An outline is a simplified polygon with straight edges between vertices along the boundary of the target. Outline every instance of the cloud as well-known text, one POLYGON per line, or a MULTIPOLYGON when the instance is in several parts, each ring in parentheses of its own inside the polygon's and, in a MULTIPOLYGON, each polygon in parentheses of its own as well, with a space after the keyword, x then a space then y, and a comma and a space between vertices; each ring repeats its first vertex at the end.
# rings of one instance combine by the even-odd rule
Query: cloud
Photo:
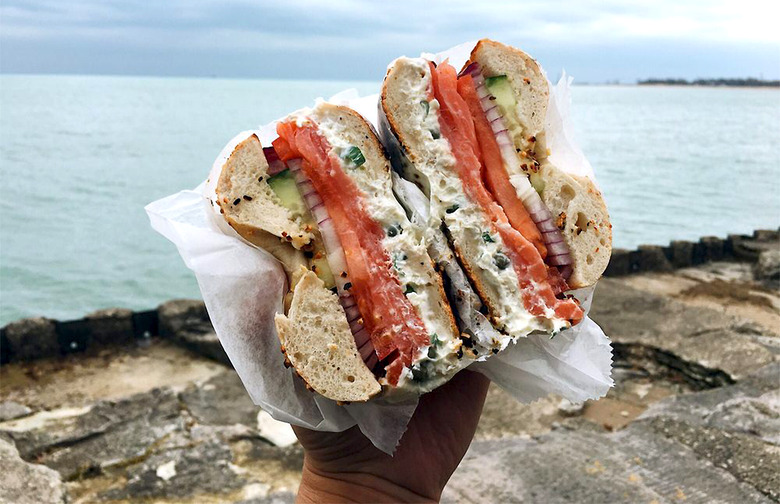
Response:
MULTIPOLYGON (((477 3, 472 1, 422 2, 418 0, 377 1, 335 0, 327 2, 291 0, 284 3, 235 0, 224 2, 208 0, 155 2, 84 0, 5 0, 0 8, 0 62, 3 72, 161 73, 165 75, 209 75, 326 78, 344 77, 376 79, 393 56, 440 50, 463 41, 488 36, 526 48, 544 63, 562 64, 560 55, 575 57, 574 64, 586 57, 602 74, 611 67, 624 67, 627 62, 615 59, 618 55, 635 63, 632 79, 649 75, 665 76, 664 61, 675 67, 685 63, 701 74, 698 61, 709 60, 711 51, 723 51, 754 63, 753 73, 780 74, 776 61, 780 53, 780 30, 774 29, 779 9, 764 0, 620 1, 502 1, 477 3), (643 62, 656 62, 656 68, 648 74, 641 68, 643 62), (668 49, 677 46, 680 53, 653 53, 654 48, 668 49), (613 52, 613 60, 603 60, 613 52)), ((731 75, 743 66, 740 62, 715 61, 707 76, 731 75)))

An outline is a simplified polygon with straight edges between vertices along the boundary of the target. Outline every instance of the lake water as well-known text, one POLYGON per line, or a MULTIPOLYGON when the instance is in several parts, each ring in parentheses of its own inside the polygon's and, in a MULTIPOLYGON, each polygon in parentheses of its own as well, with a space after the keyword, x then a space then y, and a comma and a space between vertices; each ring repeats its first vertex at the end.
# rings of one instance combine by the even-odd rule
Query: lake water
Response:
MULTIPOLYGON (((62 319, 77 318, 94 309, 116 306, 145 310, 173 297, 198 297, 197 283, 179 258, 174 246, 151 230, 143 208, 149 201, 201 183, 224 144, 238 132, 265 123, 313 100, 353 86, 365 95, 377 91, 378 83, 69 76, 0 76, 0 171, 4 196, 0 200, 0 325, 24 316, 41 315, 62 319)), ((595 168, 612 216, 615 247, 631 248, 643 243, 665 244, 672 239, 697 239, 701 236, 751 232, 755 228, 776 228, 780 223, 780 91, 763 89, 743 89, 575 86, 573 111, 579 143, 595 168)))

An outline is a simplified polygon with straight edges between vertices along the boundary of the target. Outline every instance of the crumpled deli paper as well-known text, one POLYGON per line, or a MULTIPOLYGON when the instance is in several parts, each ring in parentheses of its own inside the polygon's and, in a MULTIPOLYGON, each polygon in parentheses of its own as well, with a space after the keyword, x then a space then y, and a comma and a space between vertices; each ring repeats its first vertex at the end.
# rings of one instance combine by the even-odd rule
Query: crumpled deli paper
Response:
MULTIPOLYGON (((356 425, 378 449, 392 454, 416 408, 417 400, 399 404, 387 404, 380 400, 343 406, 307 390, 291 369, 285 368, 273 320, 275 314, 282 311, 282 297, 287 288, 285 275, 280 265, 271 255, 250 245, 237 235, 212 209, 208 202, 217 174, 235 146, 252 134, 257 134, 265 147, 276 137, 275 122, 255 130, 240 133, 222 151, 213 165, 210 180, 193 190, 186 190, 151 203, 146 208, 153 228, 175 244, 187 267, 194 272, 214 328, 225 350, 253 401, 277 420, 319 431, 342 431, 356 425)), ((469 367, 484 374, 521 402, 530 402, 554 393, 576 402, 602 397, 612 385, 611 372, 612 353, 610 343, 596 323, 586 317, 580 324, 555 336, 531 335, 483 362, 475 362, 469 367)), ((593 178, 593 170, 572 139, 569 112, 571 80, 564 74, 556 86, 550 85, 550 98, 546 126, 547 143, 552 153, 549 159, 564 170, 593 178)), ((331 97, 330 102, 350 106, 376 126, 378 94, 361 98, 355 90, 347 90, 331 97)), ((473 41, 437 54, 422 54, 437 63, 447 58, 456 69, 462 67, 474 45, 473 41)), ((589 309, 593 288, 575 293, 583 302, 583 308, 589 309)))

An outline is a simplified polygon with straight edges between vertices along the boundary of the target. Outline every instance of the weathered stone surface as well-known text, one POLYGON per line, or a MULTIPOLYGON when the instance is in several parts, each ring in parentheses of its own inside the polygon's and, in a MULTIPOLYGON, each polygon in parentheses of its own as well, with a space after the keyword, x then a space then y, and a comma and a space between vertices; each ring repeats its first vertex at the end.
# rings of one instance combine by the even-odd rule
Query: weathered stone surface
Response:
POLYGON ((730 242, 734 257, 739 260, 753 262, 757 261, 761 252, 778 248, 778 242, 775 240, 757 240, 749 236, 743 235, 729 235, 728 240, 730 242))
POLYGON ((209 324, 208 329, 204 330, 195 329, 193 330, 183 330, 178 332, 173 339, 185 347, 203 356, 221 363, 229 367, 233 367, 217 336, 209 324))
POLYGON ((8 342, 10 358, 14 360, 29 360, 57 355, 60 349, 54 321, 43 317, 22 319, 8 324, 5 328, 5 334, 8 342))
POLYGON ((638 250, 634 250, 629 253, 629 269, 630 273, 637 273, 641 271, 640 266, 640 260, 641 252, 638 250))
POLYGON ((134 312, 132 317, 133 323, 134 337, 141 339, 145 339, 159 334, 158 314, 156 310, 146 310, 148 311, 134 312))
POLYGON ((106 344, 125 343, 134 340, 133 319, 133 314, 132 310, 120 308, 110 308, 96 311, 85 316, 93 342, 99 344, 106 344))
POLYGON ((684 422, 664 417, 659 417, 648 421, 651 428, 665 436, 691 449, 697 456, 708 460, 718 467, 723 468, 740 480, 747 483, 775 501, 780 500, 780 462, 780 449, 749 436, 729 433, 717 429, 694 426, 684 422))
POLYGON ((654 404, 640 418, 653 418, 662 416, 700 426, 715 428, 728 432, 742 433, 759 437, 765 441, 780 445, 780 363, 773 363, 735 384, 701 392, 670 397, 654 404))
POLYGON ((767 250, 760 253, 758 260, 754 267, 754 274, 756 279, 772 286, 776 288, 780 288, 780 248, 773 250, 767 250))
POLYGON ((13 401, 3 401, 0 405, 0 422, 11 420, 28 415, 33 412, 31 408, 13 401))
POLYGON ((581 414, 584 408, 584 403, 580 402, 574 403, 564 398, 559 401, 558 407, 558 411, 564 416, 575 416, 581 414))
POLYGON ((211 328, 205 305, 202 300, 184 299, 167 301, 158 307, 159 329, 160 335, 164 337, 172 337, 177 335, 180 331, 198 329, 200 333, 211 328))
POLYGON ((237 374, 230 369, 200 385, 193 385, 181 393, 181 399, 188 410, 199 423, 215 425, 225 425, 242 424, 253 428, 257 427, 257 415, 260 408, 253 404, 237 374))
POLYGON ((772 352, 759 342, 756 334, 740 332, 736 320, 714 310, 686 305, 681 302, 635 289, 613 279, 602 279, 597 289, 590 315, 614 341, 620 344, 642 345, 650 348, 663 350, 673 361, 670 365, 684 365, 689 362, 706 369, 719 370, 735 380, 761 368, 775 359, 772 352))
POLYGON ((299 472, 302 470, 304 454, 302 447, 298 444, 281 447, 274 446, 263 440, 259 439, 250 439, 251 446, 245 455, 246 460, 249 460, 255 463, 270 463, 271 461, 278 462, 283 470, 299 472))
POLYGON ((718 369, 709 368, 691 360, 686 360, 671 352, 654 346, 634 342, 628 343, 612 341, 615 366, 629 366, 656 380, 662 380, 683 383, 692 390, 700 390, 732 384, 734 380, 730 375, 718 369))
POLYGON ((616 248, 612 250, 610 260, 606 269, 603 275, 610 277, 623 276, 628 274, 631 272, 630 263, 630 253, 628 250, 616 248))
POLYGON ((671 263, 674 268, 680 268, 692 266, 693 250, 693 243, 686 241, 672 241, 670 244, 670 249, 671 263))
POLYGON ((291 493, 287 492, 281 492, 261 498, 256 498, 245 500, 238 501, 236 504, 293 504, 295 501, 295 495, 291 493))
POLYGON ((758 241, 762 241, 767 242, 780 240, 780 230, 755 230, 753 234, 754 239, 758 241))
POLYGON ((10 352, 10 346, 6 334, 6 328, 0 328, 0 365, 5 364, 9 362, 11 357, 10 352))
POLYGON ((649 424, 640 423, 613 434, 561 429, 535 439, 507 439, 475 442, 452 477, 443 495, 442 502, 537 502, 554 503, 653 502, 677 502, 685 499, 689 502, 771 502, 766 496, 728 471, 714 467, 712 463, 674 439, 661 435, 649 424))
POLYGON ((724 240, 714 236, 709 236, 700 238, 700 242, 702 253, 702 258, 703 262, 719 261, 723 259, 724 255, 724 240))
POLYGON ((205 494, 222 494, 229 493, 243 486, 245 481, 231 466, 232 455, 230 449, 219 442, 212 441, 197 444, 184 448, 163 451, 150 456, 141 463, 131 467, 127 472, 128 481, 123 487, 105 492, 101 497, 107 500, 127 499, 133 501, 158 498, 177 499, 205 494))
POLYGON ((639 254, 638 256, 639 270, 645 272, 664 272, 671 271, 672 267, 666 256, 663 247, 651 245, 640 245, 638 249, 639 254))
POLYGON ((83 352, 91 345, 92 340, 90 326, 89 322, 85 319, 79 319, 67 321, 56 321, 56 330, 61 354, 67 354, 83 352))
POLYGON ((174 300, 163 304, 158 309, 160 335, 169 337, 193 351, 231 367, 230 361, 213 329, 203 302, 199 300, 174 300))
POLYGON ((28 463, 21 458, 13 445, 0 439, 0 481, 0 503, 35 504, 62 503, 66 502, 66 495, 65 488, 58 473, 53 470, 41 465, 28 463))
POLYGON ((610 434, 598 429, 584 429, 582 418, 566 420, 560 428, 531 440, 518 438, 475 442, 451 480, 443 496, 443 502, 644 502, 769 502, 780 497, 780 448, 760 439, 776 437, 778 396, 780 389, 780 363, 773 363, 746 377, 739 384, 667 399, 650 408, 640 419, 625 430, 610 434), (750 400, 755 416, 737 406, 750 400))
POLYGON ((151 446, 184 427, 184 420, 181 415, 177 395, 168 389, 156 389, 149 393, 140 394, 118 401, 102 401, 90 407, 38 413, 25 418, 0 425, 0 431, 6 432, 16 443, 22 457, 27 460, 35 460, 55 469, 67 480, 80 475, 99 473, 104 467, 123 463, 128 460, 144 455, 151 446))

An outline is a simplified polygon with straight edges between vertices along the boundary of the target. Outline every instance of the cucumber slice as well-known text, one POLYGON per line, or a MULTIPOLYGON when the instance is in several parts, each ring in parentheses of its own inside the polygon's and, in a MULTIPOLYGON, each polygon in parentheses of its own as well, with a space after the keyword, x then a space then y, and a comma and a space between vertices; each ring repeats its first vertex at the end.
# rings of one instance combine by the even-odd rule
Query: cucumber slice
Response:
POLYGON ((488 77, 485 80, 485 84, 489 92, 496 98, 497 104, 503 108, 510 108, 515 106, 516 104, 513 91, 506 75, 498 75, 500 76, 488 77))
POLYGON ((518 121, 516 112, 517 104, 515 99, 514 92, 506 75, 499 75, 485 78, 485 85, 492 96, 495 97, 495 102, 502 114, 504 122, 512 137, 516 145, 523 145, 524 141, 523 136, 523 127, 518 121))
POLYGON ((530 182, 533 187, 539 195, 542 195, 545 187, 545 183, 541 176, 537 173, 531 173, 529 179, 530 177, 530 182))
POLYGON ((312 265, 315 267, 314 270, 317 275, 324 283, 326 288, 331 288, 335 286, 335 279, 323 250, 322 251, 322 257, 311 259, 312 265))
MULTIPOLYGON (((304 201, 293 176, 288 169, 286 169, 268 178, 267 182, 280 201, 282 205, 290 211, 293 217, 302 217, 305 222, 312 218, 309 215, 304 201)), ((325 251, 321 243, 314 242, 313 258, 309 259, 316 274, 324 283, 326 288, 331 288, 335 286, 335 280, 327 259, 325 251)))
POLYGON ((296 184, 295 180, 288 168, 279 173, 268 178, 267 182, 271 188, 280 200, 281 204, 291 212, 295 216, 303 216, 306 212, 305 204, 296 184))

